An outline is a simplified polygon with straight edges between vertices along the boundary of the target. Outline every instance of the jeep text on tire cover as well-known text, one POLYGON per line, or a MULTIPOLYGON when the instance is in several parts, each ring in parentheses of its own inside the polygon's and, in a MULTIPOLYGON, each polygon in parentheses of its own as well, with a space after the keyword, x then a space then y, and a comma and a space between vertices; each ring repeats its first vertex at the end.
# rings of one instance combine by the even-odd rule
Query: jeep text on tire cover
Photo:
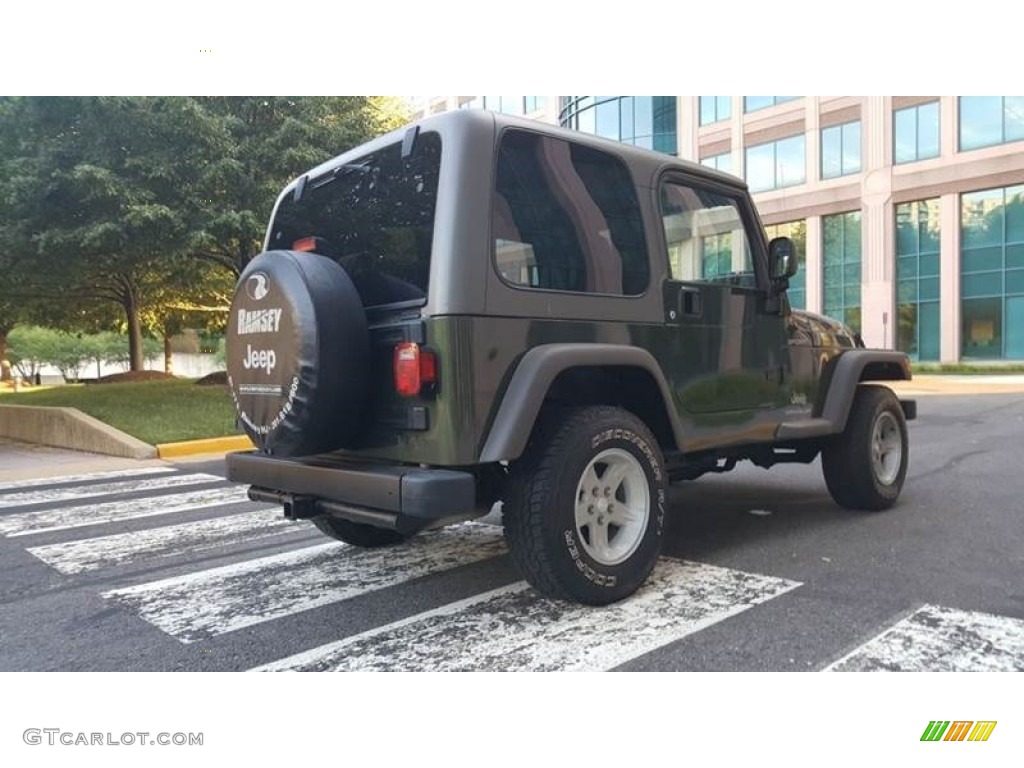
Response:
POLYGON ((521 119, 467 110, 434 116, 314 167, 283 190, 271 215, 263 250, 240 275, 228 326, 228 381, 240 422, 258 449, 228 457, 229 478, 249 484, 251 498, 279 503, 290 519, 310 518, 325 535, 364 547, 396 545, 416 532, 484 515, 499 500, 512 558, 535 588, 547 595, 599 605, 624 598, 642 585, 662 549, 668 483, 730 469, 745 459, 767 469, 777 463, 822 461, 827 485, 837 504, 876 511, 898 502, 909 456, 906 424, 916 408, 876 382, 910 378, 908 358, 897 352, 866 349, 854 327, 790 307, 786 290, 801 257, 785 237, 768 242, 743 181, 680 159, 521 119))

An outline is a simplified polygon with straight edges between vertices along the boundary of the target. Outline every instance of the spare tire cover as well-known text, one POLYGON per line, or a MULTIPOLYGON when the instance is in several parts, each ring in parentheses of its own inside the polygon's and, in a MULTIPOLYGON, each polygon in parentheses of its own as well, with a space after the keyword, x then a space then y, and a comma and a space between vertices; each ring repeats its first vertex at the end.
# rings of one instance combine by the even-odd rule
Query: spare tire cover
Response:
POLYGON ((228 383, 240 422, 251 439, 265 453, 286 456, 302 456, 350 446, 358 435, 362 413, 368 401, 369 339, 362 302, 350 278, 338 263, 315 253, 292 251, 267 251, 253 259, 240 277, 231 305, 226 344, 228 383))

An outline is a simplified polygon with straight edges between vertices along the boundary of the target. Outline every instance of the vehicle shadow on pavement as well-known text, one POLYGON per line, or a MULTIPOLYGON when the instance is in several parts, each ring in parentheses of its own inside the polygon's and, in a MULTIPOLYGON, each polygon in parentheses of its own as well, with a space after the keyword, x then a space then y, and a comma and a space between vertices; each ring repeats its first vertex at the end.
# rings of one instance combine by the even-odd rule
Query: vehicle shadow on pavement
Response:
POLYGON ((688 558, 708 559, 720 553, 781 538, 796 536, 804 537, 821 529, 855 524, 874 513, 846 511, 832 500, 823 484, 821 488, 797 488, 782 486, 776 482, 745 482, 741 484, 702 479, 672 486, 669 495, 665 553, 688 558))

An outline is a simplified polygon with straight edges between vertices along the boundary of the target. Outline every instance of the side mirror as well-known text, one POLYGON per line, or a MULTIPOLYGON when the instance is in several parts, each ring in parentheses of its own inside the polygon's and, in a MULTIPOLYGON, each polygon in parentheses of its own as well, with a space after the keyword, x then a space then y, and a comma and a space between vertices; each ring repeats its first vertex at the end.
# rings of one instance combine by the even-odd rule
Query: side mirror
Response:
POLYGON ((799 264, 795 246, 791 239, 786 237, 779 237, 771 240, 769 244, 769 264, 772 281, 787 281, 797 273, 799 264))

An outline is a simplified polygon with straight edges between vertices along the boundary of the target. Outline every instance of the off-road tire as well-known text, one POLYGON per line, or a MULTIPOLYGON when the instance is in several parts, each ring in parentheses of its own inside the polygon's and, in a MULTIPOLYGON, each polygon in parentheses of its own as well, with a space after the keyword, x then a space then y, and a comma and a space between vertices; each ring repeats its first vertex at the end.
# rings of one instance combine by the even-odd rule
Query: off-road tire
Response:
POLYGON ((365 548, 375 548, 394 545, 405 541, 407 536, 392 530, 353 522, 346 520, 325 515, 311 518, 315 526, 323 533, 330 537, 354 546, 365 548))
POLYGON ((830 439, 822 451, 823 474, 830 493, 836 503, 849 509, 877 511, 890 508, 898 500, 906 475, 909 456, 908 436, 905 416, 897 398, 888 387, 875 385, 858 385, 844 432, 830 439), (876 426, 881 418, 890 428, 895 423, 900 448, 898 468, 890 481, 881 476, 872 455, 876 426))
MULTIPOLYGON (((609 405, 544 411, 522 458, 513 464, 507 481, 503 513, 504 533, 513 559, 532 587, 546 596, 602 606, 622 599, 636 591, 650 574, 658 557, 663 540, 667 479, 660 447, 646 425, 630 412, 609 405), (586 476, 602 481, 611 464, 605 464, 599 479, 594 459, 611 455, 632 473, 619 490, 642 498, 646 487, 647 513, 624 541, 635 541, 634 548, 619 555, 625 559, 606 565, 590 555, 587 549, 595 543, 587 541, 577 523, 577 505, 586 476), (589 467, 594 474, 584 476, 589 467)), ((621 527, 607 524, 605 546, 634 523, 627 523, 621 527)), ((615 507, 606 501, 608 510, 615 507)))

